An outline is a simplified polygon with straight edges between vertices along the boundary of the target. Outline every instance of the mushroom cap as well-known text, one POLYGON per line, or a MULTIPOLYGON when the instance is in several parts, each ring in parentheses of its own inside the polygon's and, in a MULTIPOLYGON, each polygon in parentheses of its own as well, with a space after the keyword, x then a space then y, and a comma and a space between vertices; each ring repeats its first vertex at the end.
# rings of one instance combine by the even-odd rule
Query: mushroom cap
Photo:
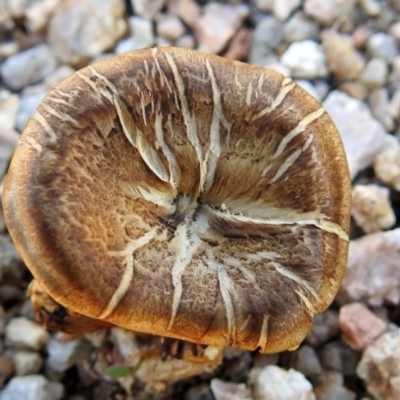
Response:
POLYGON ((25 262, 38 282, 53 299, 70 310, 129 329, 208 345, 230 346, 269 353, 296 347, 311 328, 313 315, 326 309, 338 291, 344 272, 347 258, 350 203, 350 178, 340 137, 330 118, 318 102, 291 80, 271 70, 185 49, 156 48, 140 50, 110 58, 76 72, 54 87, 40 105, 22 134, 6 180, 3 198, 5 219, 11 235, 25 262))

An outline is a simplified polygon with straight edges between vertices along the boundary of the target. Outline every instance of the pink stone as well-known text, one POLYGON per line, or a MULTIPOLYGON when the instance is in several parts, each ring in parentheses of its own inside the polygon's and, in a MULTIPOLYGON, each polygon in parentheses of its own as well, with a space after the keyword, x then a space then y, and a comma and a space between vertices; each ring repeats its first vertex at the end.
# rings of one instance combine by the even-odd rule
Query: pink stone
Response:
POLYGON ((352 303, 344 306, 340 309, 339 318, 339 323, 342 334, 342 340, 354 350, 362 350, 366 347, 386 330, 386 323, 371 312, 366 306, 361 303, 352 303))

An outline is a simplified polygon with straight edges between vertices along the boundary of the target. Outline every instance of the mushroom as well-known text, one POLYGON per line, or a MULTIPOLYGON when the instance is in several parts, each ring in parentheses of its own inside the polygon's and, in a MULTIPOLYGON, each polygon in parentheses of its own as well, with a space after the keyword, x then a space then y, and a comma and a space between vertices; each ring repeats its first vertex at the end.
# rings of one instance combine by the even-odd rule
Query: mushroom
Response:
POLYGON ((320 104, 290 79, 271 70, 185 49, 155 48, 139 50, 107 59, 76 72, 54 87, 40 105, 21 136, 6 179, 3 199, 5 218, 10 234, 36 281, 31 291, 36 299, 35 306, 42 319, 62 327, 65 315, 72 321, 82 319, 76 331, 89 331, 105 325, 116 325, 127 329, 205 345, 234 347, 270 353, 297 347, 311 327, 314 314, 323 312, 333 300, 342 280, 347 259, 350 204, 350 179, 341 140, 332 121, 320 104), (40 289, 51 300, 43 303, 40 289), (58 306, 65 312, 53 317, 58 306))

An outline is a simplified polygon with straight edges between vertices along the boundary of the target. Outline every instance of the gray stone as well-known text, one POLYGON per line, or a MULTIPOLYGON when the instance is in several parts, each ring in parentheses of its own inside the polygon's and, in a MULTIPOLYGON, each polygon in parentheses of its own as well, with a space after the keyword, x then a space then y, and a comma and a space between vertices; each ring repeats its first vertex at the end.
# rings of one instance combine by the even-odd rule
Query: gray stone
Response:
POLYGON ((62 397, 64 392, 64 388, 62 384, 57 382, 51 382, 41 375, 28 375, 30 376, 12 378, 6 386, 0 393, 0 400, 60 400, 62 397))
POLYGON ((324 313, 315 315, 312 328, 305 341, 313 346, 319 346, 324 343, 328 341, 334 337, 339 333, 339 325, 338 314, 335 310, 328 309, 324 313))
POLYGON ((345 344, 339 341, 332 341, 334 342, 327 343, 322 349, 320 353, 322 363, 325 368, 332 369, 342 373, 346 376, 356 376, 356 368, 360 358, 360 356, 358 352, 352 349, 345 344))
POLYGON ((11 319, 6 326, 5 331, 5 335, 6 343, 13 346, 20 348, 26 348, 34 350, 41 350, 49 338, 49 334, 45 328, 37 323, 28 319, 24 317, 17 317, 11 319))
POLYGON ((5 275, 6 275, 15 279, 22 279, 23 275, 26 270, 22 263, 21 258, 13 243, 8 235, 1 234, 0 237, 0 282, 5 275))
POLYGON ((278 46, 282 39, 283 33, 283 28, 281 23, 273 16, 266 16, 258 22, 253 32, 252 43, 250 55, 250 62, 253 64, 265 65, 266 64, 265 60, 273 54, 275 48, 278 46))
POLYGON ((25 10, 25 24, 29 32, 39 32, 45 29, 47 26, 50 16, 54 13, 57 8, 61 7, 62 0, 38 0, 34 1, 27 1, 28 4, 25 10))
POLYGON ((49 25, 48 40, 53 53, 60 62, 71 65, 80 65, 97 56, 103 52, 114 47, 116 43, 124 34, 127 27, 124 19, 125 7, 123 0, 112 0, 100 2, 96 0, 70 0, 65 2, 63 7, 58 8, 51 18, 49 25))
POLYGON ((399 265, 400 243, 400 227, 386 232, 379 232, 367 235, 359 239, 350 241, 347 269, 341 288, 337 297, 337 301, 341 304, 345 304, 354 301, 363 301, 372 306, 380 306, 387 302, 393 304, 400 304, 400 284, 399 265))
POLYGON ((317 39, 319 33, 319 29, 316 23, 311 20, 305 16, 303 12, 297 12, 283 25, 283 40, 288 43, 306 40, 308 39, 313 40, 317 39))
POLYGON ((400 398, 400 327, 395 330, 385 333, 367 347, 363 353, 362 358, 357 368, 357 374, 364 382, 369 392, 378 400, 395 400, 400 398))
POLYGON ((325 108, 338 128, 340 134, 344 145, 351 176, 353 178, 361 171, 371 165, 376 155, 382 150, 384 141, 386 134, 385 130, 381 123, 374 119, 368 108, 364 103, 338 91, 332 91, 323 103, 325 108))
POLYGON ((371 58, 379 58, 383 60, 388 63, 392 62, 395 56, 397 56, 399 50, 396 41, 394 37, 386 33, 379 32, 372 35, 368 40, 366 45, 368 53, 370 54, 371 58))
POLYGON ((0 68, 0 72, 6 85, 14 90, 19 90, 26 86, 39 82, 50 73, 55 70, 57 63, 49 47, 45 44, 41 44, 10 57, 3 62, 0 68))
POLYGON ((382 8, 382 4, 378 1, 374 0, 359 0, 359 5, 362 10, 366 16, 370 17, 374 17, 378 16, 381 12, 382 8))
POLYGON ((34 86, 29 86, 24 89, 21 93, 20 100, 20 104, 18 112, 16 119, 16 127, 21 133, 24 128, 30 117, 31 117, 36 113, 36 109, 45 96, 48 92, 47 86, 43 85, 38 85, 34 86))
POLYGON ((309 40, 292 43, 284 53, 281 58, 281 62, 291 70, 291 75, 293 78, 306 79, 312 79, 326 77, 328 73, 325 62, 325 56, 317 42, 309 40))
POLYGON ((294 366, 296 370, 302 373, 306 376, 313 376, 318 375, 322 372, 322 368, 319 360, 317 355, 315 351, 310 345, 305 344, 300 347, 296 353, 297 358, 294 366))
POLYGON ((374 89, 382 86, 386 83, 388 76, 388 65, 383 59, 379 58, 374 58, 368 61, 363 70, 360 76, 360 81, 369 89, 374 89))

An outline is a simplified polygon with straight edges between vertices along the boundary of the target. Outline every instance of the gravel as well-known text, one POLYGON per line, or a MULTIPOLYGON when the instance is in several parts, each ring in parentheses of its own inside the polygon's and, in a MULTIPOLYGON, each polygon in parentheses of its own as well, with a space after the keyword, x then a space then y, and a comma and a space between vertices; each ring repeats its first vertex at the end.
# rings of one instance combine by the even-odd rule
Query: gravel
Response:
POLYGON ((108 56, 148 46, 171 45, 199 49, 275 69, 294 79, 323 103, 335 122, 342 137, 353 182, 352 225, 348 269, 337 298, 325 313, 315 316, 313 328, 303 344, 296 351, 270 355, 225 348, 221 366, 188 365, 179 360, 142 359, 143 343, 149 353, 159 346, 158 340, 116 328, 79 337, 49 332, 34 321, 32 306, 24 295, 31 277, 8 236, 0 207, 0 400, 129 400, 133 399, 234 400, 284 400, 288 399, 345 400, 365 399, 390 400, 400 399, 400 221, 400 2, 372 0, 239 0, 223 1, 167 0, 113 0, 101 2, 94 0, 46 0, 16 1, 0 1, 0 194, 6 172, 19 135, 40 101, 57 82, 80 67, 108 56), (131 366, 126 375, 117 378, 118 367, 131 366))

